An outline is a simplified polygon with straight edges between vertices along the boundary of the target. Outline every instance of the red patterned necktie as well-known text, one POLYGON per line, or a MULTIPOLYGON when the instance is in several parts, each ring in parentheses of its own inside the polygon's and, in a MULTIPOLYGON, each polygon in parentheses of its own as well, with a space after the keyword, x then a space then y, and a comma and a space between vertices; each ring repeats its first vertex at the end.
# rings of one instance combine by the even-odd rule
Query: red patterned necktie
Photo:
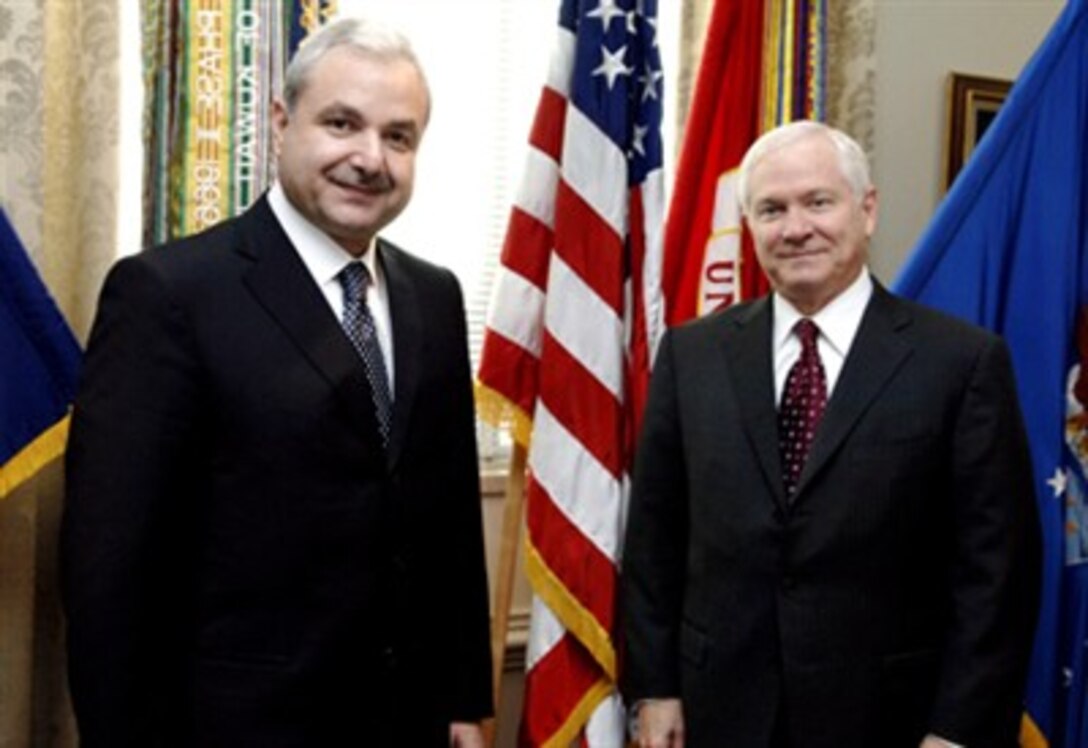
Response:
POLYGON ((787 498, 792 498, 816 430, 825 409, 827 400, 826 374, 816 344, 819 331, 815 323, 808 319, 800 319, 792 330, 800 339, 802 350, 799 358, 789 372, 778 414, 780 452, 787 498))

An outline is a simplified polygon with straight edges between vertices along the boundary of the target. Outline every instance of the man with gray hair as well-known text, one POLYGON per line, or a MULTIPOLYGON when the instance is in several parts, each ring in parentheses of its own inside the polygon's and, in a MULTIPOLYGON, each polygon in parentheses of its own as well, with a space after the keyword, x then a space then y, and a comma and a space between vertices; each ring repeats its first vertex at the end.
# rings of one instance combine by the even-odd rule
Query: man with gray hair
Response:
POLYGON ((865 267, 879 203, 863 152, 849 136, 822 124, 801 121, 768 132, 752 146, 742 163, 738 189, 743 214, 773 294, 670 330, 659 348, 637 457, 624 555, 625 697, 636 706, 640 747, 814 748, 1006 747, 1016 745, 1022 696, 1038 600, 1039 538, 1029 458, 1008 352, 999 337, 887 293, 865 267))
POLYGON ((287 70, 285 92, 272 111, 279 181, 244 214, 202 233, 118 262, 104 286, 72 422, 61 552, 72 694, 83 745, 109 747, 483 746, 479 722, 491 713, 489 625, 471 384, 462 293, 452 273, 422 261, 377 236, 411 199, 416 153, 429 116, 430 98, 422 70, 404 38, 372 23, 345 19, 322 28, 306 42, 287 70))

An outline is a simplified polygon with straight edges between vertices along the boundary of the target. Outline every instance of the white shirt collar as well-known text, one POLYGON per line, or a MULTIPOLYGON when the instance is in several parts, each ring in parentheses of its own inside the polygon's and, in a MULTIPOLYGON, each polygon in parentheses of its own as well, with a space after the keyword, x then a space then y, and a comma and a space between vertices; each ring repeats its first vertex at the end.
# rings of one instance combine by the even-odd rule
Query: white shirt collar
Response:
MULTIPOLYGON (((866 307, 873 293, 873 281, 867 269, 863 268, 856 279, 842 292, 810 318, 816 323, 822 336, 844 360, 859 327, 866 307)), ((774 326, 773 333, 773 350, 780 350, 790 335, 796 322, 804 316, 788 301, 776 292, 772 297, 774 326)))
POLYGON ((366 252, 359 258, 354 257, 323 231, 307 219, 290 201, 277 180, 268 191, 268 199, 270 207, 307 268, 320 287, 335 279, 346 265, 358 259, 366 266, 376 287, 384 286, 375 248, 376 242, 372 240, 366 252))
MULTIPOLYGON (((357 259, 311 222, 288 200, 280 184, 276 181, 268 192, 269 205, 326 301, 334 317, 339 321, 343 316, 343 293, 338 276, 344 267, 357 259)), ((360 259, 370 272, 373 284, 367 294, 367 305, 372 314, 385 361, 391 392, 394 387, 394 359, 392 322, 385 280, 377 256, 376 243, 374 240, 360 259)))

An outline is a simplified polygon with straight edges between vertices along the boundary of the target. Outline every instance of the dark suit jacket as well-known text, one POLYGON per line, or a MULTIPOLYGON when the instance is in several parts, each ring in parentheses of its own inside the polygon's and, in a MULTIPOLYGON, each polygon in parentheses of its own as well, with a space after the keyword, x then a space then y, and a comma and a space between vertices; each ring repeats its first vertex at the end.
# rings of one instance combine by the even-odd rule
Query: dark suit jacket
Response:
POLYGON ((1040 556, 1030 465, 1007 349, 999 338, 876 288, 836 385, 790 506, 785 503, 779 460, 771 351, 772 307, 767 298, 678 328, 664 339, 656 363, 637 461, 625 549, 626 695, 631 701, 651 697, 681 697, 691 746, 767 747, 776 719, 794 746, 916 747, 927 731, 974 748, 1014 745, 1036 607, 1040 556))
POLYGON ((449 720, 477 720, 491 712, 488 618, 473 410, 462 296, 454 276, 381 241, 377 249, 388 285, 395 352, 395 408, 388 452, 382 450, 363 364, 263 198, 247 213, 199 235, 119 262, 106 279, 71 428, 62 558, 72 694, 84 746, 201 746, 444 745, 449 720))

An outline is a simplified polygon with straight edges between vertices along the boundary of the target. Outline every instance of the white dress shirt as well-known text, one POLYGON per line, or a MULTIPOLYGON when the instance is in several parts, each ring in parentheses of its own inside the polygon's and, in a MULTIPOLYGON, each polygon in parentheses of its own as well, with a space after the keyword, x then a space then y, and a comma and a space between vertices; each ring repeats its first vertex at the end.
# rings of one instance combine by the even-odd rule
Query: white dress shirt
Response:
MULTIPOLYGON (((873 291, 873 282, 867 269, 863 269, 855 281, 817 313, 809 317, 819 328, 817 347, 825 370, 828 398, 830 398, 873 291)), ((801 344, 797 336, 792 334, 795 324, 804 317, 794 306, 776 292, 772 297, 773 309, 772 351, 775 380, 775 402, 780 403, 789 371, 800 356, 801 344)))
POLYGON ((390 393, 394 393, 394 366, 391 318, 387 288, 381 266, 377 259, 374 240, 360 259, 354 257, 298 211, 287 198, 280 184, 276 181, 268 192, 269 205, 313 279, 321 291, 338 321, 343 319, 344 304, 343 291, 338 275, 351 262, 360 261, 368 268, 372 282, 366 294, 366 302, 374 321, 389 383, 390 393))

